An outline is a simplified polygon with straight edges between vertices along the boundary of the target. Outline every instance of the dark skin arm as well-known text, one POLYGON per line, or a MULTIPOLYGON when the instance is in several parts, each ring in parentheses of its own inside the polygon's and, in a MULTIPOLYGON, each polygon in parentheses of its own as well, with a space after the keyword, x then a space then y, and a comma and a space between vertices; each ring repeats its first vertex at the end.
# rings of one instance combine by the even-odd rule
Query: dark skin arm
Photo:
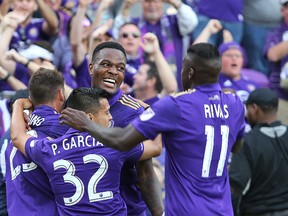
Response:
POLYGON ((136 167, 139 183, 139 187, 141 191, 144 200, 148 208, 153 216, 160 216, 163 214, 164 208, 162 201, 161 190, 160 182, 159 182, 158 178, 155 173, 153 168, 152 159, 146 159, 148 160, 140 161, 138 162, 136 167))
POLYGON ((124 128, 117 127, 113 128, 107 128, 103 127, 96 123, 90 120, 85 113, 85 112, 77 110, 70 108, 65 108, 61 113, 60 119, 61 124, 66 124, 78 130, 82 131, 86 131, 98 140, 107 146, 118 150, 125 151, 129 150, 137 145, 141 142, 148 139, 136 130, 132 124, 130 124, 124 128))
MULTIPOLYGON (((70 108, 67 108, 61 112, 61 124, 66 124, 76 129, 81 131, 85 131, 89 133, 98 140, 107 146, 119 150, 128 150, 134 147, 144 140, 148 139, 145 137, 134 128, 132 124, 130 124, 124 128, 114 127, 116 128, 105 128, 101 126, 90 120, 84 112, 70 108)), ((152 159, 147 159, 149 160, 139 161, 137 165, 137 170, 139 181, 139 186, 143 196, 143 198, 149 209, 153 215, 163 215, 163 205, 161 195, 161 189, 159 181, 154 171, 152 163, 152 159)))

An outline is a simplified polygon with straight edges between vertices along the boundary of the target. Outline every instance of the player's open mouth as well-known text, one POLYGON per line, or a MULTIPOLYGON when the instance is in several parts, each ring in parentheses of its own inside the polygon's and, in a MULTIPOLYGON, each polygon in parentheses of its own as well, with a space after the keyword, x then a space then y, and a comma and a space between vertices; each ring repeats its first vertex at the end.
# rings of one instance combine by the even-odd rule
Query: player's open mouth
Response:
POLYGON ((111 85, 115 85, 116 83, 116 81, 112 79, 103 79, 103 83, 104 82, 111 85))

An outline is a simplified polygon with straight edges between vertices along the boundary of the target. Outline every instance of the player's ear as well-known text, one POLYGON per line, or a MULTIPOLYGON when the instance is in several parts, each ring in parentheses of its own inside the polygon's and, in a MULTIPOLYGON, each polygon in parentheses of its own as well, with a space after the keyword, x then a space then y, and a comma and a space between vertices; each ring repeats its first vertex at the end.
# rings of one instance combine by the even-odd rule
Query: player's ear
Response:
POLYGON ((189 70, 188 74, 188 78, 191 79, 192 79, 192 78, 194 74, 194 69, 191 67, 189 70))
POLYGON ((65 96, 64 89, 62 88, 58 90, 59 97, 62 102, 66 101, 65 100, 65 96))
POLYGON ((86 114, 89 119, 92 120, 93 120, 94 115, 92 113, 88 113, 86 114))

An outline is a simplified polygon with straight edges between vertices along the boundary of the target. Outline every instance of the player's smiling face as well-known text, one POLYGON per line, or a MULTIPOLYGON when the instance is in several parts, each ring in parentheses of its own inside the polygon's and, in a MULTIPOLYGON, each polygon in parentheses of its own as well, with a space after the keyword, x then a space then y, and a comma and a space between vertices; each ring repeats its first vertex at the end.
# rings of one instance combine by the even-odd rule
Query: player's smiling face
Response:
POLYGON ((103 89, 110 93, 114 94, 119 88, 124 79, 125 70, 126 64, 126 60, 125 56, 120 50, 109 48, 105 48, 100 51, 96 57, 94 62, 89 65, 90 74, 92 79, 92 83, 93 87, 95 87, 103 89))

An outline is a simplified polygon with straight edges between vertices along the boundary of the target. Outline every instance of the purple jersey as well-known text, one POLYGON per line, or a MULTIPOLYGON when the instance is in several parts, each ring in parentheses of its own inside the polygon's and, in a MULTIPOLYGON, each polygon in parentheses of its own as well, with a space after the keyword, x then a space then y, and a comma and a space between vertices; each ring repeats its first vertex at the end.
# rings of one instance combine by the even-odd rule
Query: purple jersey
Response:
MULTIPOLYGON (((140 191, 137 186, 138 179, 135 167, 135 163, 125 162, 122 169, 121 176, 120 189, 121 195, 125 201, 127 206, 128 215, 132 215, 139 216, 146 215, 146 205, 143 199, 140 191)), ((119 127, 123 127, 127 126, 130 122, 140 115, 145 109, 139 105, 133 98, 122 93, 123 92, 119 89, 117 93, 114 94, 112 98, 109 99, 110 108, 110 112, 113 117, 114 126, 119 127)))
POLYGON ((242 102, 245 102, 248 98, 249 94, 254 90, 259 87, 259 85, 245 76, 241 76, 241 78, 237 80, 233 80, 227 76, 220 74, 219 79, 219 81, 218 81, 222 89, 231 89, 235 90, 237 95, 238 95, 242 102))
POLYGON ((142 62, 140 58, 131 59, 131 58, 129 59, 128 57, 125 71, 124 83, 128 84, 131 88, 133 86, 134 80, 134 76, 138 71, 139 67, 141 63, 142 62))
POLYGON ((96 140, 88 133, 82 133, 71 128, 65 135, 54 140, 46 139, 39 140, 33 137, 28 140, 25 147, 27 156, 44 169, 48 176, 52 189, 54 193, 58 209, 60 215, 127 215, 127 211, 125 203, 121 197, 119 189, 121 168, 125 160, 130 160, 135 163, 141 156, 144 149, 143 144, 140 144, 133 149, 126 152, 114 150, 105 146, 96 140))
POLYGON ((233 145, 237 139, 241 139, 244 135, 245 122, 244 115, 244 106, 240 99, 232 93, 223 93, 218 83, 211 85, 207 85, 199 86, 192 90, 165 97, 154 104, 142 114, 139 118, 135 119, 132 123, 137 130, 146 137, 150 139, 154 139, 158 133, 161 133, 166 146, 165 170, 165 186, 166 190, 165 205, 165 215, 204 215, 233 215, 232 210, 230 188, 227 170, 228 157, 233 145))
MULTIPOLYGON (((7 206, 9 215, 58 215, 57 209, 53 194, 46 173, 39 167, 15 148, 11 142, 7 148, 5 153, 6 157, 6 178, 7 206)), ((30 120, 30 125, 32 129, 29 133, 39 138, 43 138, 49 136, 55 138, 64 134, 69 128, 67 125, 60 125, 59 114, 52 108, 48 106, 38 106, 31 115, 30 120)))

